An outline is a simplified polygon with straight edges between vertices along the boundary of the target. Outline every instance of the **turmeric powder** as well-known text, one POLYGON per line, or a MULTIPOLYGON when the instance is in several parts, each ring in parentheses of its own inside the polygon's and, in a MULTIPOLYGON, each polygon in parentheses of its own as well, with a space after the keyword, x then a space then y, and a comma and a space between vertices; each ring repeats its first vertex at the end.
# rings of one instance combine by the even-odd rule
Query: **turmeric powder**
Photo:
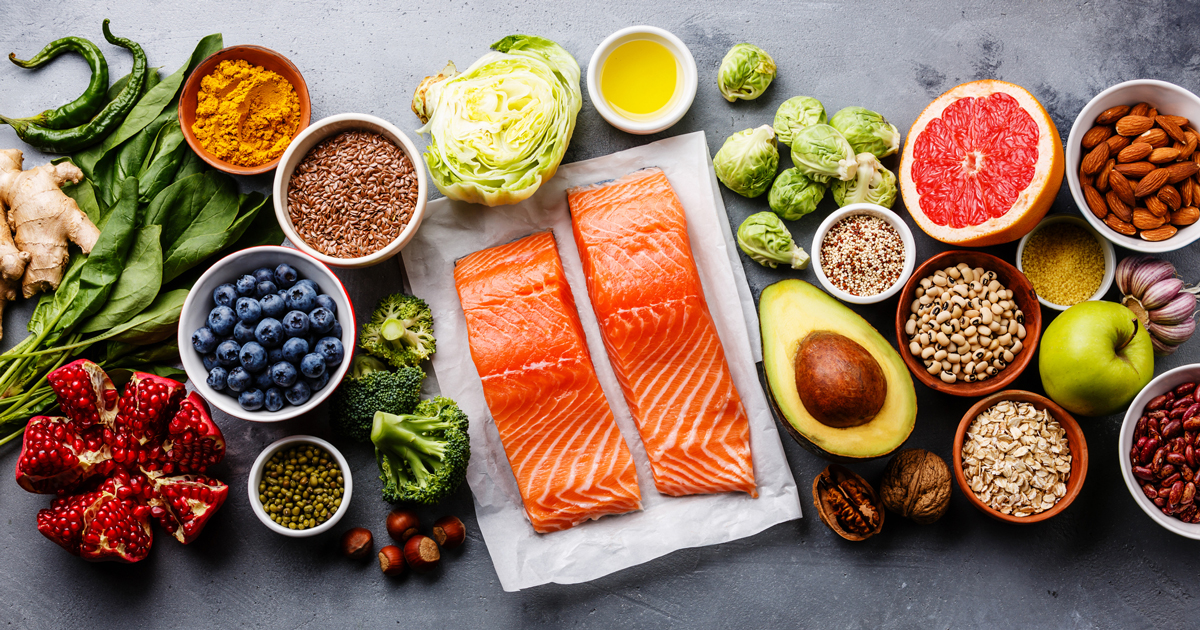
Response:
POLYGON ((297 130, 300 116, 299 99, 293 86, 279 74, 241 60, 227 60, 221 62, 211 73, 203 78, 197 97, 196 119, 191 128, 204 149, 220 160, 239 166, 252 167, 267 163, 283 154, 297 130))

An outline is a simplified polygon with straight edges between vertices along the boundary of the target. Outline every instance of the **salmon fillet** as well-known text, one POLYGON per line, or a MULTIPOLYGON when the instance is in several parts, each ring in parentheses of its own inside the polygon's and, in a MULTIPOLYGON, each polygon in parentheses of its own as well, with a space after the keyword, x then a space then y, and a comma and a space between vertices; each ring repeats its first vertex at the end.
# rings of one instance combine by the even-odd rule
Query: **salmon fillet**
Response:
POLYGON ((684 210, 662 170, 644 169, 614 181, 568 190, 568 199, 574 231, 592 303, 611 362, 646 449, 658 491, 671 496, 739 491, 757 496, 750 445, 748 419, 731 376, 720 341, 705 300, 689 242, 684 210))
POLYGON ((484 394, 518 484, 524 507, 536 532, 545 533, 566 529, 590 519, 641 509, 635 466, 596 376, 573 298, 551 233, 544 232, 466 256, 456 264, 454 278, 466 320, 471 354, 483 384, 484 394))

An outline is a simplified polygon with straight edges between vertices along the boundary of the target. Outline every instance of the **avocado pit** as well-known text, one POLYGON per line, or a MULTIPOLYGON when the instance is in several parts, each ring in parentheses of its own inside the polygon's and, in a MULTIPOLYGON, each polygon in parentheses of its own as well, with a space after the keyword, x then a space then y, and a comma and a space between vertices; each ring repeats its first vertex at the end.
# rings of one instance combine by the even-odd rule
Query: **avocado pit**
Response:
POLYGON ((827 426, 837 428, 855 427, 869 422, 882 410, 887 392, 887 380, 876 359, 861 345, 846 336, 830 331, 813 331, 800 341, 794 364, 796 385, 801 401, 812 417, 827 426))

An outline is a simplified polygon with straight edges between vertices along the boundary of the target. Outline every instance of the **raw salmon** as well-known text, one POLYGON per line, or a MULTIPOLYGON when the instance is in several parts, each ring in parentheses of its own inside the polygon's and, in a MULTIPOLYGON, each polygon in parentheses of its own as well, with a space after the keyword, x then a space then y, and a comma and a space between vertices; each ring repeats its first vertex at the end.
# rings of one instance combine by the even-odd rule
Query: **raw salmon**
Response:
POLYGON ((673 496, 738 491, 757 496, 750 445, 748 419, 730 374, 716 328, 709 313, 690 246, 684 210, 664 173, 657 168, 642 170, 610 182, 568 190, 568 201, 591 300, 613 368, 648 453, 656 486, 661 493, 673 496))
POLYGON ((634 463, 596 376, 573 298, 551 232, 542 232, 508 244, 473 253, 457 262, 454 277, 467 325, 471 355, 482 380, 485 397, 517 481, 524 506, 535 531, 545 533, 566 529, 589 519, 641 509, 634 463))

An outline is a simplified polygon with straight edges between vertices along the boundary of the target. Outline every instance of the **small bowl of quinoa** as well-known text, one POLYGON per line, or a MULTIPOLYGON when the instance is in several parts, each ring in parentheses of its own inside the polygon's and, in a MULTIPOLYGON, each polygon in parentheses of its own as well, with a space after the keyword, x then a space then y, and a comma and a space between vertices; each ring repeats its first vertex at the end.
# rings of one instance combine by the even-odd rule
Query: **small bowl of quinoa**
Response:
POLYGON ((893 297, 904 285, 914 270, 916 253, 915 242, 909 228, 897 215, 884 207, 868 203, 849 204, 830 214, 816 230, 811 251, 814 271, 825 290, 841 301, 856 304, 874 304, 893 297))
POLYGON ((1114 280, 1116 262, 1114 248, 1111 242, 1102 236, 1083 219, 1069 215, 1053 215, 1044 219, 1028 234, 1020 240, 1016 255, 1016 267, 1028 278, 1041 304, 1054 310, 1063 311, 1074 305, 1085 301, 1100 300, 1110 289, 1114 280))
POLYGON ((294 139, 282 157, 274 178, 273 201, 278 221, 288 239, 301 250, 328 265, 349 268, 369 267, 391 258, 413 237, 421 222, 428 195, 424 163, 417 148, 405 134, 392 124, 375 116, 349 113, 327 117, 312 124, 294 139))

